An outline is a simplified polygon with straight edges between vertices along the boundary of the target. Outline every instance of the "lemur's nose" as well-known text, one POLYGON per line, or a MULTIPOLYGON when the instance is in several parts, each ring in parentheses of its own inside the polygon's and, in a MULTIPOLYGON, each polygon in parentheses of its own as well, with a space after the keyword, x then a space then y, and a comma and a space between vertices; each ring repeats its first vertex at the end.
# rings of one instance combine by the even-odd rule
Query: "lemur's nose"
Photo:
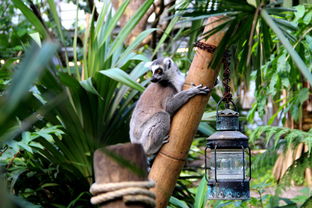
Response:
POLYGON ((153 76, 151 79, 151 82, 155 82, 154 83, 159 81, 160 79, 153 76))

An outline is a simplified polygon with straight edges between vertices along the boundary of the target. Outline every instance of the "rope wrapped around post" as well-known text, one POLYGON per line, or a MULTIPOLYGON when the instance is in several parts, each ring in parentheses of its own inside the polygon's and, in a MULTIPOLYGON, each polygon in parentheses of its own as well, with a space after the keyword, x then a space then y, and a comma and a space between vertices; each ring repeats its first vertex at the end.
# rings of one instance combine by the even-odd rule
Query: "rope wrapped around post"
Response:
POLYGON ((94 195, 91 199, 91 203, 95 205, 99 204, 116 199, 117 198, 122 198, 125 204, 129 204, 135 202, 142 203, 152 208, 156 207, 155 198, 155 194, 147 189, 154 187, 155 183, 152 181, 129 181, 125 182, 109 183, 103 184, 99 184, 95 183, 91 185, 90 190, 91 194, 94 195))

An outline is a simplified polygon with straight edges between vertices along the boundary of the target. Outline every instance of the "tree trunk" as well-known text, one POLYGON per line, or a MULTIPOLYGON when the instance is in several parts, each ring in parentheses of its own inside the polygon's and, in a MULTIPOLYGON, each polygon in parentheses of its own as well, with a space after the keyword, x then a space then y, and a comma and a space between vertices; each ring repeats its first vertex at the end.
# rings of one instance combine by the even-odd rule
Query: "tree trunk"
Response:
MULTIPOLYGON (((169 143, 168 143, 162 147, 154 162, 148 178, 156 182, 156 187, 151 190, 156 194, 156 207, 159 208, 166 207, 168 200, 172 193, 181 170, 183 167, 190 147, 206 105, 209 99, 209 95, 206 96, 200 95, 193 98, 180 109, 173 118, 169 135, 169 143)), ((202 84, 212 89, 216 80, 219 70, 210 68, 209 67, 210 62, 212 61, 213 55, 206 51, 199 49, 197 50, 186 79, 186 83, 183 88, 185 89, 190 88, 189 83, 202 84)), ((225 32, 219 32, 210 37, 205 43, 217 46, 221 40, 225 32)), ((208 20, 208 24, 205 28, 205 32, 211 30, 221 23, 221 17, 213 17, 208 20)))

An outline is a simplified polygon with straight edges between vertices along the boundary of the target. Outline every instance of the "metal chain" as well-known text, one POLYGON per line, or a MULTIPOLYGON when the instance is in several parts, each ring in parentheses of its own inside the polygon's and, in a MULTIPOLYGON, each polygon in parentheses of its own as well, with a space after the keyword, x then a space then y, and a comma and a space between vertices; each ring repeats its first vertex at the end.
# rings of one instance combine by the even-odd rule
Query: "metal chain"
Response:
MULTIPOLYGON (((227 106, 225 107, 228 107, 230 102, 232 101, 231 87, 229 86, 230 78, 230 72, 231 74, 230 67, 230 55, 228 51, 225 51, 224 55, 222 59, 222 62, 224 66, 223 79, 222 81, 224 88, 223 98, 222 99, 226 102, 227 106)), ((216 46, 198 41, 193 45, 212 54, 215 52, 216 48, 216 46)))

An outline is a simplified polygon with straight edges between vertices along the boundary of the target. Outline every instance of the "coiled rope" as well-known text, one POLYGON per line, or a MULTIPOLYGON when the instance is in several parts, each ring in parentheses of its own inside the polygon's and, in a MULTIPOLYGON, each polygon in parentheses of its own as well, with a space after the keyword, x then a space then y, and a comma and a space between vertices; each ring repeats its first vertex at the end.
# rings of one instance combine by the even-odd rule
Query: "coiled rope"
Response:
POLYGON ((153 208, 156 206, 155 199, 155 194, 147 189, 155 187, 155 182, 151 181, 130 181, 128 182, 121 182, 113 183, 99 184, 95 183, 91 185, 90 190, 91 194, 94 195, 91 199, 91 203, 95 205, 98 204, 113 200, 118 198, 122 198, 125 204, 127 204, 135 202, 139 202, 147 205, 153 208))

